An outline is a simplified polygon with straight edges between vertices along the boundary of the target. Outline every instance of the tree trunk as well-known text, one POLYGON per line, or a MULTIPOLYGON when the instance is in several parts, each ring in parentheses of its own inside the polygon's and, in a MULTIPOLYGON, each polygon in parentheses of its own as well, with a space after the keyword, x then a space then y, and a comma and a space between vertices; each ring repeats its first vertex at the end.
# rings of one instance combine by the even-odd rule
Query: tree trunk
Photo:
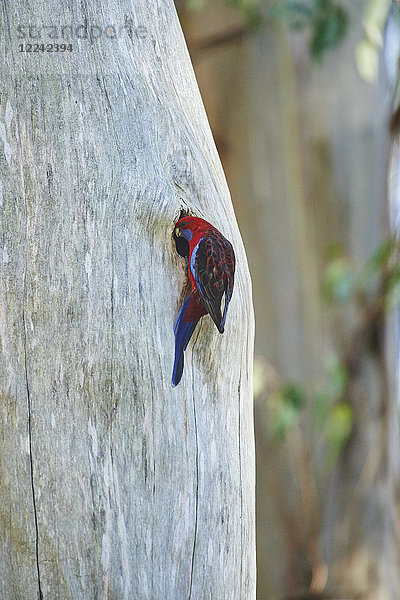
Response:
POLYGON ((103 2, 100 9, 94 0, 52 4, 37 2, 1 4, 0 187, 1 241, 0 318, 1 453, 0 460, 0 597, 8 600, 57 599, 248 599, 255 594, 254 525, 254 468, 252 414, 252 358, 253 324, 250 282, 246 259, 219 159, 216 152, 172 1, 103 2), (208 316, 203 319, 187 351, 183 380, 176 389, 171 384, 174 348, 173 323, 182 301, 186 265, 176 253, 172 238, 173 226, 183 208, 214 223, 233 243, 237 259, 237 277, 224 336, 220 336, 208 316), (28 52, 28 44, 39 44, 39 52, 28 52), (60 43, 73 44, 62 52, 60 43))

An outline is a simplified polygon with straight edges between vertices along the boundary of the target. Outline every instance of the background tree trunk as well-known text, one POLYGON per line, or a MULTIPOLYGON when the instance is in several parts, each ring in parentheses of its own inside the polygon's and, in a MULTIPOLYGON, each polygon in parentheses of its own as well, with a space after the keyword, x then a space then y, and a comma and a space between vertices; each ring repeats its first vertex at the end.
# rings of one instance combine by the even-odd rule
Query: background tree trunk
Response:
POLYGON ((253 324, 250 282, 246 259, 223 174, 206 119, 172 1, 101 2, 59 2, 34 2, 1 4, 0 206, 1 226, 0 333, 0 440, 0 597, 9 600, 31 600, 41 593, 44 599, 239 599, 254 598, 254 469, 252 415, 252 358, 253 324), (234 243, 239 269, 224 336, 219 335, 208 317, 203 319, 188 349, 183 380, 176 389, 170 385, 174 351, 173 324, 182 299, 184 261, 176 254, 171 233, 182 208, 209 220, 234 243), (72 43, 72 52, 19 52, 19 43, 72 43))

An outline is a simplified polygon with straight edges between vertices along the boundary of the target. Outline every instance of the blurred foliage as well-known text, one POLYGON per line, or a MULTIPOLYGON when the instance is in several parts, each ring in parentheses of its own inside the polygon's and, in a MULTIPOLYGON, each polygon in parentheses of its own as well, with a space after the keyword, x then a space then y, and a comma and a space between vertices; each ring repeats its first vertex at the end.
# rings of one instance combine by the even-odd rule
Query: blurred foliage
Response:
POLYGON ((329 247, 328 254, 330 259, 324 273, 322 285, 322 297, 328 303, 337 303, 344 304, 353 301, 364 306, 382 301, 385 309, 392 309, 399 306, 399 301, 400 268, 398 263, 395 259, 398 253, 399 245, 394 239, 389 239, 380 245, 361 269, 357 270, 350 260, 338 246, 329 247))
MULTIPOLYGON (((256 29, 260 27, 267 21, 274 20, 278 22, 282 22, 294 30, 308 30, 310 34, 309 50, 312 58, 319 61, 327 51, 338 45, 346 34, 348 23, 347 13, 337 0, 285 0, 281 2, 277 0, 270 2, 267 6, 259 0, 221 0, 227 5, 232 7, 240 12, 245 25, 248 29, 256 29)), ((207 5, 207 0, 186 0, 186 7, 197 10, 202 9, 207 5)))
MULTIPOLYGON (((331 353, 325 359, 323 376, 318 384, 310 387, 292 381, 276 384, 276 374, 273 381, 269 376, 269 382, 273 384, 274 391, 268 395, 269 430, 273 439, 278 442, 284 441, 293 428, 298 425, 305 407, 310 408, 312 428, 322 436, 326 451, 326 460, 330 465, 337 459, 350 436, 353 424, 353 413, 349 396, 349 388, 350 376, 348 368, 348 356, 341 357, 339 353, 331 353)), ((364 328, 375 327, 377 316, 384 316, 385 312, 400 307, 400 287, 399 242, 393 239, 388 239, 376 250, 361 268, 357 269, 339 246, 330 246, 327 251, 328 261, 323 277, 321 294, 326 304, 338 308, 345 306, 350 306, 363 313, 364 317, 372 315, 371 319, 361 319, 364 328)), ((255 371, 258 394, 263 390, 259 380, 262 375, 257 365, 255 371)), ((353 338, 361 332, 353 332, 353 338)))
POLYGON ((324 381, 317 386, 313 391, 308 392, 305 387, 294 382, 285 383, 280 389, 268 397, 269 421, 269 430, 272 437, 276 442, 283 442, 293 427, 298 425, 304 408, 308 405, 311 409, 314 429, 321 434, 326 446, 326 460, 331 462, 336 460, 349 437, 352 429, 353 419, 352 408, 343 398, 349 376, 344 365, 336 355, 332 354, 326 358, 325 365, 324 381))
POLYGON ((346 34, 348 23, 348 19, 347 14, 341 4, 334 0, 287 0, 281 5, 272 6, 271 10, 272 14, 282 19, 293 29, 302 30, 307 28, 310 32, 310 36, 309 49, 311 57, 318 60, 322 58, 326 51, 338 45, 342 40, 346 34))
POLYGON ((276 441, 283 441, 286 437, 287 433, 292 427, 298 423, 302 410, 306 404, 307 398, 305 393, 302 387, 293 382, 285 383, 277 392, 270 395, 268 401, 270 413, 270 420, 269 425, 271 434, 276 441))
POLYGON ((377 81, 379 68, 379 58, 383 45, 383 34, 388 14, 391 4, 390 0, 366 0, 363 10, 362 21, 364 33, 363 37, 357 44, 355 52, 356 62, 359 73, 365 80, 372 83, 377 81))
POLYGON ((257 29, 262 26, 263 22, 263 17, 261 8, 258 0, 224 0, 225 4, 239 10, 244 20, 244 22, 249 29, 257 29))
POLYGON ((325 270, 322 285, 322 295, 324 300, 328 302, 335 301, 344 304, 350 300, 356 284, 356 278, 349 260, 341 253, 339 249, 332 249, 328 250, 333 254, 329 263, 325 270))

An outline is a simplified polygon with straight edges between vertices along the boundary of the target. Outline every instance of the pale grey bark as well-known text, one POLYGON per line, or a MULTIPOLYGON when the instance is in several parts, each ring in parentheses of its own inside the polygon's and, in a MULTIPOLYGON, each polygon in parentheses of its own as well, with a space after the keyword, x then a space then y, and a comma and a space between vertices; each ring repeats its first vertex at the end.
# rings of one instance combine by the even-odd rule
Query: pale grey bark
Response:
POLYGON ((0 336, 0 597, 9 600, 33 600, 41 591, 44 599, 247 599, 255 596, 254 525, 254 468, 252 414, 252 360, 253 322, 249 273, 226 183, 207 122, 172 1, 60 2, 1 2, 0 104, 0 336), (187 351, 183 380, 177 388, 170 386, 174 348, 173 327, 185 279, 183 260, 176 253, 172 238, 173 225, 183 208, 211 221, 234 243, 237 259, 237 278, 224 336, 204 317, 187 351), (59 43, 66 40, 73 45, 72 53, 19 53, 19 43, 59 43), (31 26, 54 25, 56 29, 27 29, 31 26), (60 41, 61 26, 72 26, 60 41))

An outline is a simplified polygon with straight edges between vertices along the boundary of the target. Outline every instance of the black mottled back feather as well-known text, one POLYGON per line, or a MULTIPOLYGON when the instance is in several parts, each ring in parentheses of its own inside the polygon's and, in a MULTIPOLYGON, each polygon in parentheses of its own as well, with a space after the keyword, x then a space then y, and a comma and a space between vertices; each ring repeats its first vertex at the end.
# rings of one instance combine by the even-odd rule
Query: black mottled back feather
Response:
POLYGON ((200 290, 202 299, 209 313, 220 332, 223 333, 226 314, 226 308, 223 317, 221 313, 221 303, 224 292, 226 295, 225 307, 229 303, 233 288, 234 281, 235 259, 233 248, 229 241, 216 230, 212 228, 203 238, 200 242, 197 252, 195 264, 196 279, 200 285, 200 290))

